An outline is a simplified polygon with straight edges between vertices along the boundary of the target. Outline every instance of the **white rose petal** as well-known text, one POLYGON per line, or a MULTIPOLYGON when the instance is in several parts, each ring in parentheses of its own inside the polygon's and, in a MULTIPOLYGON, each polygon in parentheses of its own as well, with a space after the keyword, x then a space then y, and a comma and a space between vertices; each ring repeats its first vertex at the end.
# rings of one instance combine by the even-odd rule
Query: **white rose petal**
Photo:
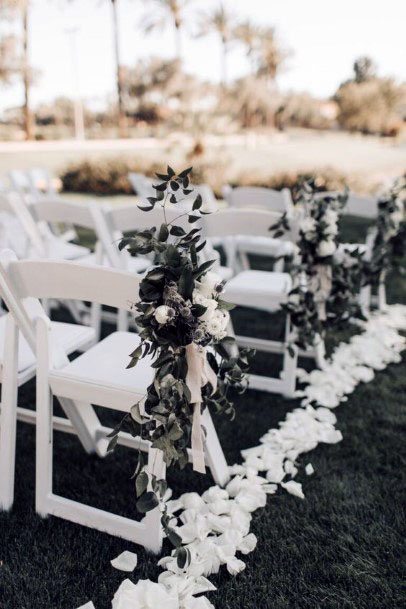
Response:
POLYGON ((320 257, 327 257, 333 255, 336 250, 336 243, 331 239, 327 240, 324 240, 320 242, 318 247, 317 252, 320 257))
POLYGON ((171 593, 161 584, 153 582, 149 580, 139 580, 136 585, 127 579, 121 585, 114 596, 112 604, 112 609, 156 609, 159 607, 165 607, 165 609, 180 609, 178 596, 171 593))
POLYGON ((86 603, 86 604, 79 607, 76 609, 95 609, 95 607, 92 601, 90 601, 86 603))
POLYGON ((156 320, 157 320, 159 324, 165 324, 170 319, 171 308, 166 305, 161 305, 155 309, 154 316, 156 320))
POLYGON ((234 557, 227 561, 227 569, 230 574, 234 576, 244 570, 246 566, 244 562, 234 557))
POLYGON ((285 483, 282 482, 281 485, 287 492, 299 498, 304 499, 304 495, 302 489, 302 485, 299 483, 295 481, 292 480, 285 483))
POLYGON ((314 469, 311 463, 308 463, 305 467, 305 471, 308 476, 312 475, 314 473, 314 469))
POLYGON ((132 572, 137 565, 138 558, 136 554, 132 552, 128 551, 124 551, 118 556, 115 559, 111 560, 111 565, 116 569, 127 572, 132 572))

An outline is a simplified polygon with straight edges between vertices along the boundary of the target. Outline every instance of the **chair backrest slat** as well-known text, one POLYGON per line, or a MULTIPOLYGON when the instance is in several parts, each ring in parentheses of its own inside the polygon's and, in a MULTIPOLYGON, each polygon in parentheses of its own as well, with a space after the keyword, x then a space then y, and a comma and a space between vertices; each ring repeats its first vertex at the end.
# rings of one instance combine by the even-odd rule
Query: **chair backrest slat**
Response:
POLYGON ((30 210, 32 214, 37 221, 42 221, 52 223, 70 224, 94 230, 94 220, 88 203, 78 203, 67 201, 62 201, 56 198, 54 199, 50 198, 38 201, 30 205, 30 210))
MULTIPOLYGON (((162 208, 158 204, 155 209, 148 212, 140 210, 137 205, 133 205, 114 206, 104 210, 106 219, 110 227, 113 231, 122 233, 140 230, 148 229, 154 226, 159 227, 164 221, 164 216, 162 208)), ((176 224, 181 226, 186 230, 187 228, 191 229, 192 225, 188 224, 184 209, 172 206, 169 204, 166 209, 166 217, 168 222, 176 221, 176 224)))
POLYGON ((269 228, 280 219, 281 214, 276 212, 256 209, 225 209, 213 214, 205 216, 203 222, 203 233, 205 237, 211 238, 241 235, 245 235, 267 237, 272 237, 269 228))
POLYGON ((69 299, 94 302, 120 309, 131 311, 138 298, 140 277, 129 272, 88 265, 82 265, 75 263, 44 260, 18 260, 7 263, 7 274, 11 282, 11 288, 18 298, 34 297, 40 299, 44 298, 69 299))
POLYGON ((270 211, 278 212, 282 213, 290 211, 292 205, 290 193, 288 189, 284 189, 280 192, 272 189, 260 187, 236 187, 226 191, 226 199, 231 207, 243 208, 266 209, 270 211))
POLYGON ((377 198, 371 197, 363 197, 350 193, 346 206, 344 208, 344 214, 358 216, 363 218, 372 219, 376 219, 378 212, 378 202, 377 198))

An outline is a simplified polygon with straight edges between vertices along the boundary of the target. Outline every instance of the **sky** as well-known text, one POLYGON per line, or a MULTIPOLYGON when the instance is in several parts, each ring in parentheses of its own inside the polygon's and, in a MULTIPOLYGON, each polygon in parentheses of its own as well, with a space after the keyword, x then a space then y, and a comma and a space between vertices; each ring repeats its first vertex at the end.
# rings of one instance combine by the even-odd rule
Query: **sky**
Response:
MULTIPOLYGON (((223 0, 240 18, 274 26, 281 44, 293 52, 284 71, 277 79, 281 90, 306 91, 318 97, 327 97, 333 94, 339 83, 350 76, 354 59, 361 55, 369 55, 376 61, 380 74, 393 76, 398 80, 406 80, 406 47, 404 31, 406 20, 406 1, 400 0, 223 0)), ((40 72, 32 94, 33 105, 64 95, 80 95, 94 107, 103 106, 107 97, 114 98, 114 73, 111 7, 109 0, 32 0, 30 52, 33 66, 40 72), (77 76, 74 69, 74 43, 77 55, 77 76)), ((140 59, 152 54, 167 57, 173 56, 175 51, 174 38, 171 28, 145 36, 139 28, 141 17, 155 5, 153 0, 119 0, 119 19, 122 64, 133 65, 140 59)), ((193 24, 197 21, 196 16, 217 4, 219 0, 193 0, 190 5, 183 41, 183 59, 186 70, 204 79, 216 81, 220 79, 220 45, 215 35, 197 39, 192 36, 193 24)), ((247 73, 248 65, 243 51, 236 44, 230 53, 228 70, 230 79, 247 73)), ((0 111, 22 103, 22 89, 20 84, 0 88, 0 111)), ((10 25, 1 22, 0 31, 4 32, 10 25)))

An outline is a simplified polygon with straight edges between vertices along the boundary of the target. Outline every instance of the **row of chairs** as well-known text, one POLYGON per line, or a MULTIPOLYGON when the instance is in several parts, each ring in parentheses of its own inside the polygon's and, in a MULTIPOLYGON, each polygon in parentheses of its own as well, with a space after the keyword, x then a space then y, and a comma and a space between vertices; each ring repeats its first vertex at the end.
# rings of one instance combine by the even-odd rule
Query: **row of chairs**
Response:
MULTIPOLYGON (((36 491, 36 510, 43 516, 51 514, 136 541, 153 551, 159 551, 162 541, 158 510, 150 513, 140 523, 91 507, 55 494, 52 487, 52 443, 53 429, 77 434, 85 450, 103 456, 106 450, 108 429, 100 424, 91 403, 126 412, 143 394, 152 377, 152 369, 147 359, 134 371, 126 371, 127 355, 136 346, 137 335, 121 329, 100 342, 98 326, 102 304, 126 312, 118 324, 128 324, 128 313, 137 297, 140 277, 130 265, 152 264, 118 252, 115 242, 118 233, 150 226, 156 220, 133 206, 111 208, 47 199, 30 202, 15 193, 1 196, 2 207, 17 217, 26 231, 30 243, 32 259, 20 260, 10 251, 3 251, 0 257, 0 292, 10 314, 2 316, 4 326, 0 436, 0 501, 3 509, 9 509, 13 501, 16 421, 18 415, 23 420, 36 423, 37 442, 36 491), (99 316, 90 316, 92 325, 51 322, 39 299, 48 304, 53 301, 94 303, 99 316), (54 234, 55 223, 92 228, 98 237, 98 257, 54 234), (37 412, 16 407, 18 387, 37 373, 37 412), (52 396, 56 395, 67 417, 53 417, 52 396), (71 362, 68 357, 74 350, 83 352, 71 362)), ((205 228, 207 236, 231 235, 244 229, 249 221, 258 236, 264 236, 266 226, 275 221, 275 217, 264 211, 250 212, 239 210, 231 216, 228 210, 215 215, 217 221, 205 228)), ((206 459, 216 483, 223 484, 228 480, 228 468, 210 414, 206 410, 204 423, 206 430, 206 459)), ((161 478, 165 474, 161 454, 143 442, 142 447, 147 450, 150 471, 161 478)), ((140 447, 140 441, 122 433, 119 441, 135 449, 140 447)), ((232 276, 232 269, 222 270, 218 271, 232 276)))
MULTIPOLYGON (((158 510, 149 514, 139 523, 55 495, 52 488, 52 429, 77 434, 85 450, 105 456, 109 429, 101 424, 91 404, 96 404, 125 412, 143 394, 152 377, 152 370, 147 359, 134 371, 125 370, 127 354, 133 350, 138 340, 136 334, 128 331, 130 309, 137 297, 140 274, 153 263, 146 257, 133 257, 117 250, 117 240, 125 233, 160 223, 162 219, 142 212, 134 205, 109 207, 97 204, 70 203, 55 195, 28 197, 19 191, 0 195, 0 209, 17 218, 28 239, 27 259, 18 261, 12 252, 3 252, 0 257, 0 292, 11 314, 0 317, 0 340, 3 346, 0 434, 0 503, 4 509, 10 509, 13 499, 16 418, 37 423, 37 465, 36 508, 41 515, 52 514, 138 542, 154 551, 159 551, 162 542, 158 510), (60 230, 61 225, 92 229, 98 238, 94 252, 70 242, 60 230), (32 377, 37 373, 37 412, 16 407, 18 387, 32 377), (51 322, 48 314, 54 301, 67 303, 78 323, 66 324, 51 322), (112 318, 119 329, 100 342, 100 321, 108 313, 102 310, 102 305, 118 309, 118 315, 112 318), (53 417, 52 395, 57 395, 66 417, 53 417), (76 351, 83 353, 71 362, 67 356, 76 351)), ((227 281, 226 298, 236 304, 271 312, 277 310, 287 297, 291 284, 290 276, 280 268, 268 273, 244 268, 237 261, 240 235, 263 241, 274 256, 292 246, 288 238, 282 242, 270 238, 268 229, 281 215, 268 209, 247 209, 230 206, 204 218, 202 228, 209 244, 203 254, 208 260, 214 256, 213 243, 223 243, 228 258, 224 267, 217 261, 217 270, 227 281)), ((295 388, 298 352, 287 349, 287 340, 278 342, 249 337, 237 337, 239 344, 283 354, 283 371, 280 378, 252 375, 251 387, 293 396, 295 388)), ((227 465, 209 413, 206 411, 204 423, 207 431, 206 460, 216 482, 223 485, 228 479, 227 465)), ((161 477, 165 474, 161 456, 145 442, 140 446, 149 453, 149 470, 161 477)), ((141 443, 127 434, 120 434, 120 443, 138 449, 141 443)), ((305 354, 315 356, 321 361, 323 352, 305 354)), ((285 338, 291 329, 286 319, 285 338)))

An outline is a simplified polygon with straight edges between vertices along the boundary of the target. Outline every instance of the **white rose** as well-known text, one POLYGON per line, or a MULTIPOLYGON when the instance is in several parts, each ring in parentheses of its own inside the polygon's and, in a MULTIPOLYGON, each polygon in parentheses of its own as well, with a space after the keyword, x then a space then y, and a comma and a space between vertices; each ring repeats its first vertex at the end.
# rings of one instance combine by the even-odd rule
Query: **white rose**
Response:
POLYGON ((197 282, 198 289, 207 297, 210 298, 212 295, 215 289, 222 281, 221 277, 217 274, 209 271, 201 277, 200 282, 197 282))
POLYGON ((338 212, 332 209, 327 209, 324 215, 323 219, 328 225, 337 224, 338 220, 338 212))
POLYGON ((172 309, 166 305, 162 305, 157 307, 154 313, 155 318, 159 324, 163 324, 167 323, 167 321, 173 317, 173 309, 172 309))
POLYGON ((316 229, 316 222, 315 218, 307 217, 300 221, 299 227, 302 233, 308 238, 314 234, 316 229))
POLYGON ((333 255, 336 249, 336 245, 334 241, 330 239, 328 240, 324 240, 320 242, 318 247, 317 252, 320 257, 327 257, 333 255))
POLYGON ((213 299, 206 299, 206 300, 203 304, 206 308, 207 309, 205 313, 200 317, 201 320, 207 322, 211 320, 218 305, 217 301, 213 299))
POLYGON ((228 324, 229 320, 229 316, 228 312, 219 310, 218 309, 213 312, 212 318, 206 323, 206 328, 207 332, 217 339, 220 340, 226 336, 226 328, 228 324))
POLYGON ((155 583, 149 580, 139 580, 136 585, 127 579, 120 586, 116 593, 112 602, 112 609, 133 609, 137 607, 144 609, 157 609, 157 607, 165 607, 165 609, 179 609, 179 597, 173 592, 168 591, 163 584, 155 583))
POLYGON ((395 225, 397 227, 400 225, 403 220, 403 213, 401 210, 397 210, 391 214, 391 219, 392 221, 395 225))
POLYGON ((300 296, 298 293, 294 293, 289 296, 289 303, 294 304, 300 304, 300 296))

